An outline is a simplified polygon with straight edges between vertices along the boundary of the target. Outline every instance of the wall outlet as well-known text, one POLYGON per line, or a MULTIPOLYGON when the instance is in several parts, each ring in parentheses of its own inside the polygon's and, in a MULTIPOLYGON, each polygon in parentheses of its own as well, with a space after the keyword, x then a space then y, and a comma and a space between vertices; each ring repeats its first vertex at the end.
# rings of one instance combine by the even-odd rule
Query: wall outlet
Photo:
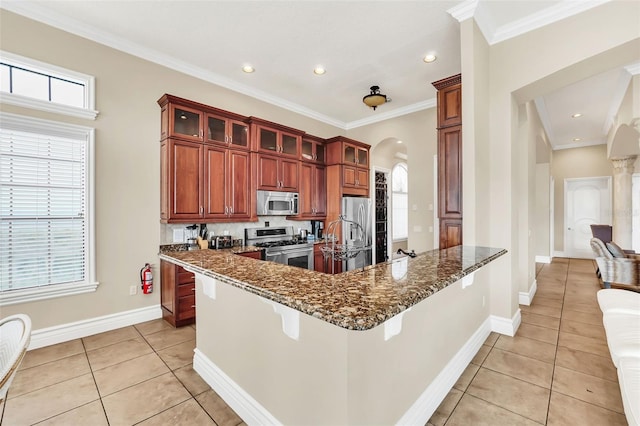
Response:
POLYGON ((130 286, 130 289, 129 294, 131 295, 135 295, 137 294, 137 290, 138 286, 137 285, 134 285, 130 286))

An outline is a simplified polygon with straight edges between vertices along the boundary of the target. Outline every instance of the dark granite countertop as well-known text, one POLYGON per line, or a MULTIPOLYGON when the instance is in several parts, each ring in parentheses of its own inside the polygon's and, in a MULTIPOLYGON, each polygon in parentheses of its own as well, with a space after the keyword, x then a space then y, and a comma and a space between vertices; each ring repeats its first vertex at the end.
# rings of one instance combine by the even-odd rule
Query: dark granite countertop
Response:
POLYGON ((259 249, 246 247, 223 250, 170 251, 161 250, 160 258, 274 301, 343 328, 353 330, 364 330, 371 329, 464 277, 506 253, 505 249, 470 246, 458 246, 443 250, 434 250, 419 254, 414 258, 403 258, 336 275, 332 275, 236 255, 239 249, 244 252, 259 249))

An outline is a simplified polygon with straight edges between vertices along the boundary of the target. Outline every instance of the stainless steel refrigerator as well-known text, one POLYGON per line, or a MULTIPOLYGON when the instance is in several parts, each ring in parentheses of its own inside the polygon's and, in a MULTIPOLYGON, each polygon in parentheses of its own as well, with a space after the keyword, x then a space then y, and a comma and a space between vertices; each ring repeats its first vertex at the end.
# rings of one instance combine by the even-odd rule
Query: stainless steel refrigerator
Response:
POLYGON ((348 259, 343 262, 343 271, 347 271, 367 266, 372 264, 372 232, 371 209, 371 199, 359 197, 342 197, 342 214, 346 220, 358 223, 362 227, 362 231, 357 226, 347 222, 343 222, 342 237, 342 243, 349 245, 357 245, 370 247, 351 259, 348 259))

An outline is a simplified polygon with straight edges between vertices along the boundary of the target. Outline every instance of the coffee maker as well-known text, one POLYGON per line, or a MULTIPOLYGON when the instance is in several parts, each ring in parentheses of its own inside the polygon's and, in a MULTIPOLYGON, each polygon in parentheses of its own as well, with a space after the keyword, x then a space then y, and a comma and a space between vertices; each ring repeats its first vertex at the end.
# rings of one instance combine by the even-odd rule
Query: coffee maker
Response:
POLYGON ((322 221, 311 220, 311 231, 314 236, 315 236, 316 240, 319 240, 323 238, 323 234, 324 222, 322 221))

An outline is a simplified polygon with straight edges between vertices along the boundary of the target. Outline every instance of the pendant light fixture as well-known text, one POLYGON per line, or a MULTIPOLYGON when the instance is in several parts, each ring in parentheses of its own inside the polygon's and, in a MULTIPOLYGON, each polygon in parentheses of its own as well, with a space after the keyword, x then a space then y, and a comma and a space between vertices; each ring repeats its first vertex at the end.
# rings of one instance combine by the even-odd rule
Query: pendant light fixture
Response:
POLYGON ((386 95, 380 93, 380 87, 375 85, 370 87, 370 94, 363 97, 363 102, 368 106, 374 110, 379 106, 387 102, 391 102, 391 99, 388 99, 386 95))

